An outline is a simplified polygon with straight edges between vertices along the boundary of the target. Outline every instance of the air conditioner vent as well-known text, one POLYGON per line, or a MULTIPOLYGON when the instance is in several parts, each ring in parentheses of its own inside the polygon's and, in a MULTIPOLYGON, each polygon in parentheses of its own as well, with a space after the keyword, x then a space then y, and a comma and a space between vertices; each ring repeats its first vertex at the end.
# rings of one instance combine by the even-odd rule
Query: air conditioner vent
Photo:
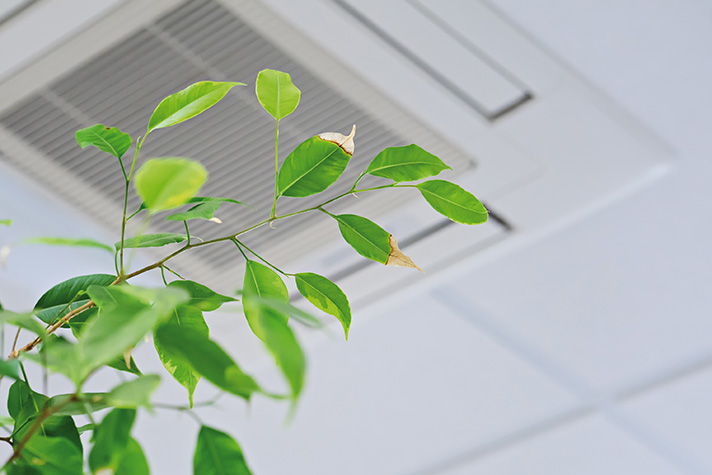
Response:
MULTIPOLYGON (((268 215, 273 192, 274 122, 261 108, 254 97, 254 81, 259 70, 269 68, 288 70, 302 91, 302 103, 294 114, 283 121, 280 133, 280 159, 306 138, 327 131, 348 132, 357 123, 356 154, 340 182, 331 193, 346 191, 374 155, 384 147, 407 144, 411 141, 394 133, 385 124, 336 91, 245 24, 230 11, 214 1, 192 1, 186 3, 112 47, 75 68, 0 115, 0 126, 39 152, 38 156, 69 172, 65 179, 48 173, 37 176, 37 164, 28 167, 27 158, 10 154, 6 158, 51 189, 67 194, 70 201, 111 228, 118 227, 124 182, 114 159, 90 149, 81 150, 73 140, 76 129, 99 123, 115 126, 135 137, 142 135, 154 106, 164 97, 196 81, 206 79, 231 80, 247 82, 208 113, 176 127, 154 132, 144 146, 141 156, 185 156, 199 159, 212 174, 202 195, 232 197, 255 207, 225 206, 219 212, 223 225, 206 222, 191 222, 191 233, 206 239, 259 222, 268 215), (102 199, 94 199, 83 192, 70 193, 76 188, 73 179, 102 199)), ((271 254, 283 259, 301 256, 323 244, 327 234, 316 231, 327 224, 321 216, 306 216, 301 219, 279 224, 279 233, 262 230, 248 241, 257 250, 278 249, 271 254), (276 247, 285 234, 315 229, 310 242, 276 247)), ((181 261, 190 278, 213 280, 230 271, 233 263, 224 259, 222 249, 207 249, 200 254, 200 262, 181 261)), ((396 208, 414 195, 400 193, 377 205, 367 196, 357 202, 358 211, 380 215, 396 208)), ((323 198, 280 200, 278 211, 285 213, 319 203, 323 198)), ((154 221, 154 230, 183 232, 182 224, 154 221)), ((459 155, 447 157, 450 165, 461 171, 473 163, 459 155)), ((134 210, 139 204, 134 197, 129 205, 134 210)), ((331 209, 338 212, 342 205, 335 203, 331 209)), ((355 210, 353 200, 348 209, 355 210)))

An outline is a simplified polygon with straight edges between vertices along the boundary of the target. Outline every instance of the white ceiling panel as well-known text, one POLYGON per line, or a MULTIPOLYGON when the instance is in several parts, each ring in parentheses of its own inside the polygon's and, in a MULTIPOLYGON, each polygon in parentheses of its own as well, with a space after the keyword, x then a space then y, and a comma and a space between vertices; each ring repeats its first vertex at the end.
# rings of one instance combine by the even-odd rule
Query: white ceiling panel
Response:
POLYGON ((649 391, 631 399, 622 406, 628 414, 636 418, 645 428, 685 454, 699 467, 700 473, 712 473, 712 429, 712 411, 710 411, 710 396, 712 392, 712 371, 708 362, 707 369, 695 372, 661 387, 653 388, 649 391))
POLYGON ((438 475, 622 475, 685 475, 634 439, 621 432, 599 417, 589 417, 580 421, 553 430, 484 458, 449 469, 438 471, 438 475))

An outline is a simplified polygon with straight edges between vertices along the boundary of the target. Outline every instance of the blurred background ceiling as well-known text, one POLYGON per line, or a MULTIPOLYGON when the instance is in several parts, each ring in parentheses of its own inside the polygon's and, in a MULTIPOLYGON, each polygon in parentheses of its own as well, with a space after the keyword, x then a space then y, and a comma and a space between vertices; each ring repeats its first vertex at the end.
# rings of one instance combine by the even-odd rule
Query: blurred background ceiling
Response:
MULTIPOLYGON (((310 358, 308 385, 293 423, 285 426, 286 407, 273 401, 219 401, 226 412, 204 409, 201 418, 237 436, 256 474, 706 474, 712 472, 712 411, 707 402, 712 386, 710 207, 709 85, 711 80, 712 4, 707 0, 546 0, 177 0, 143 1, 38 0, 5 2, 0 8, 0 216, 14 220, 13 227, 0 229, 0 246, 38 235, 82 236, 113 242, 119 220, 120 185, 114 163, 74 145, 73 131, 100 121, 138 136, 159 99, 199 79, 232 80, 249 83, 205 116, 151 137, 143 155, 182 155, 201 159, 213 176, 205 193, 253 203, 255 208, 225 209, 222 226, 209 222, 194 232, 205 237, 260 220, 269 195, 271 124, 252 95, 255 75, 264 67, 288 71, 303 92, 301 108, 283 123, 284 151, 313 134, 357 128, 356 153, 348 177, 354 177, 382 147, 415 142, 439 155, 455 169, 447 177, 470 189, 487 204, 496 219, 473 228, 451 225, 413 196, 351 198, 334 208, 369 216, 393 233, 426 274, 362 264, 329 224, 317 216, 253 233, 248 241, 281 267, 333 276, 351 297, 355 313, 349 343, 339 340, 336 327, 329 334, 300 332, 310 358)), ((28 309, 47 287, 73 275, 111 270, 111 259, 91 251, 62 251, 18 246, 0 273, 0 300, 8 309, 28 309)), ((192 419, 162 412, 141 415, 136 432, 156 473, 189 473, 196 427, 192 419)), ((211 316, 211 333, 260 379, 279 386, 280 379, 236 312, 211 316)), ((242 280, 239 259, 220 248, 176 263, 183 274, 233 293, 242 280)), ((161 366, 146 344, 135 355, 145 373, 161 366)), ((164 400, 181 401, 182 391, 166 379, 159 391, 164 400)), ((196 400, 209 399, 215 392, 202 383, 196 400)), ((286 199, 279 208, 287 213, 302 203, 286 199)), ((173 230, 155 221, 154 230, 173 230)), ((136 255, 136 265, 152 256, 136 255)))

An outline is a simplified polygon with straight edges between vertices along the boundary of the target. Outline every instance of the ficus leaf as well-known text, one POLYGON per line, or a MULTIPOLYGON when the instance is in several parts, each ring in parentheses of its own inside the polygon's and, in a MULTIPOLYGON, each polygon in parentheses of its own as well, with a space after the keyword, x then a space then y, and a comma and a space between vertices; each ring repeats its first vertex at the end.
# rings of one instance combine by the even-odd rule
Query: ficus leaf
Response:
POLYGON ((121 285, 122 286, 102 287, 93 286, 88 289, 88 294, 99 307, 99 314, 89 321, 81 333, 82 338, 77 342, 82 359, 82 372, 88 375, 95 368, 108 363, 124 354, 125 350, 133 346, 147 333, 151 331, 160 323, 168 319, 172 310, 188 300, 188 296, 183 290, 172 288, 154 289, 141 289, 133 286, 121 285), (151 301, 146 300, 150 290, 151 301))
POLYGON ((18 313, 6 310, 0 310, 0 325, 5 323, 19 327, 30 331, 40 336, 44 336, 46 333, 45 326, 36 319, 32 313, 18 313))
POLYGON ((418 180, 439 174, 442 170, 451 169, 441 159, 414 144, 401 147, 393 147, 387 148, 380 152, 372 161, 367 168, 366 173, 371 175, 390 179, 396 182, 404 182, 418 180))
POLYGON ((291 77, 288 73, 269 69, 266 69, 259 72, 255 84, 255 90, 258 100, 265 110, 277 120, 279 120, 291 114, 297 107, 299 103, 301 92, 292 82, 291 77))
POLYGON ((35 238, 29 238, 22 241, 23 244, 40 244, 56 246, 81 247, 88 247, 102 249, 114 254, 114 250, 110 246, 92 239, 82 238, 51 237, 37 237, 35 238))
MULTIPOLYGON (((54 323, 60 318, 73 310, 75 310, 89 302, 87 298, 70 303, 57 305, 49 308, 34 311, 36 316, 45 323, 50 324, 54 323)), ((88 311, 81 313, 82 317, 77 316, 75 319, 86 317, 83 314, 88 311)), ((73 320, 68 326, 72 326, 73 320)), ((64 329, 67 325, 66 323, 63 327, 64 329)))
POLYGON ((278 176, 278 187, 280 196, 297 197, 304 197, 324 191, 338 179, 346 168, 354 150, 355 125, 348 137, 338 133, 326 133, 311 138, 301 143, 287 157, 281 167, 278 176))
MULTIPOLYGON (((16 440, 21 440, 27 435, 34 421, 49 402, 49 398, 30 389, 25 381, 17 380, 10 388, 8 396, 8 412, 15 421, 13 433, 16 440)), ((71 416, 53 415, 43 421, 40 428, 30 440, 41 437, 41 434, 48 437, 65 439, 81 451, 82 446, 76 426, 71 416)))
POLYGON ((115 387, 104 396, 104 400, 110 405, 117 408, 136 408, 140 406, 151 408, 150 399, 151 394, 155 391, 160 383, 160 377, 157 375, 143 375, 133 380, 121 384, 115 387))
POLYGON ((221 389, 249 400, 252 394, 260 390, 259 386, 250 376, 243 372, 227 353, 216 343, 205 336, 183 327, 169 323, 161 326, 155 331, 155 338, 160 346, 185 362, 206 379, 221 389))
MULTIPOLYGON (((27 443, 22 452, 22 459, 32 467, 42 467, 36 473, 43 475, 76 475, 82 473, 83 463, 81 448, 79 448, 69 440, 61 437, 44 437, 40 435, 34 435, 27 443)), ((21 473, 29 473, 25 471, 21 473)))
MULTIPOLYGON (((185 387, 188 392, 188 397, 191 408, 193 404, 193 394, 196 388, 200 378, 200 374, 196 372, 180 353, 177 354, 172 351, 170 346, 167 347, 163 346, 158 338, 154 338, 154 345, 161 361, 166 369, 174 378, 178 383, 185 387)), ((209 337, 209 330, 207 325, 200 310, 192 306, 186 305, 181 305, 174 310, 174 313, 167 324, 177 325, 183 328, 207 338, 209 337)))
POLYGON ((83 149, 91 145, 102 151, 110 154, 120 159, 131 146, 132 142, 131 136, 114 127, 108 127, 102 124, 97 125, 79 130, 75 133, 75 137, 78 144, 83 149))
POLYGON ((290 387, 292 399, 297 398, 303 386, 306 364, 303 352, 293 333, 287 324, 288 316, 275 308, 263 305, 253 299, 271 298, 288 303, 288 292, 285 285, 279 276, 271 269, 255 261, 247 260, 243 291, 243 308, 250 327, 255 335, 262 340, 267 348, 274 357, 290 387))
POLYGON ((212 202, 231 203, 248 206, 247 204, 230 198, 212 197, 200 197, 196 196, 189 199, 187 203, 201 203, 212 202))
POLYGON ((10 360, 0 360, 0 375, 9 377, 15 379, 20 379, 19 370, 19 361, 16 359, 12 359, 10 360))
POLYGON ((235 301, 235 298, 219 294, 207 287, 199 283, 188 280, 177 280, 170 283, 168 287, 180 288, 186 291, 190 296, 190 300, 186 305, 193 307, 201 311, 212 311, 216 310, 224 303, 235 301))
POLYGON ((248 467, 241 449, 238 443, 231 437, 227 434, 207 426, 202 426, 199 433, 193 462, 194 474, 207 475, 251 475, 252 473, 248 467))
POLYGON ((338 222, 339 229, 345 241, 353 247, 358 253, 367 258, 386 265, 391 250, 389 242, 390 234, 382 228, 373 222, 363 217, 351 214, 343 214, 341 215, 333 216, 338 222))
MULTIPOLYGON (((286 316, 290 319, 298 322, 310 328, 318 328, 322 327, 321 321, 312 315, 282 299, 270 297, 258 297, 253 295, 250 299, 250 304, 262 306, 269 311, 286 316)), ((237 293, 242 294, 242 292, 237 293)))
POLYGON ((453 183, 442 180, 431 180, 416 185, 422 195, 431 206, 437 211, 453 221, 464 224, 480 224, 486 222, 488 218, 488 211, 476 197, 459 186, 453 183))
POLYGON ((130 437, 123 452, 119 458, 117 468, 114 475, 149 475, 150 472, 147 460, 143 451, 139 443, 134 438, 130 437))
MULTIPOLYGON (((259 321, 264 312, 262 312, 259 305, 251 305, 252 296, 262 298, 268 297, 288 303, 289 299, 286 286, 278 274, 268 267, 255 261, 247 260, 243 288, 243 305, 246 318, 253 332, 261 339, 264 339, 260 332, 261 328, 259 324, 259 321)), ((275 316, 282 321, 286 323, 288 319, 287 315, 280 312, 274 312, 275 316)))
MULTIPOLYGON (((187 236, 183 234, 165 233, 159 233, 155 234, 150 234, 142 235, 126 239, 124 242, 124 248, 136 248, 159 247, 171 244, 183 242, 187 239, 187 236)), ((116 242, 114 247, 118 250, 120 247, 120 242, 116 242)))
POLYGON ((95 428, 93 438, 94 444, 88 458, 89 466, 93 473, 97 473, 102 469, 113 469, 114 473, 117 469, 124 452, 129 443, 131 429, 135 420, 136 413, 136 409, 129 409, 119 408, 111 411, 104 418, 95 428))
POLYGON ((360 254, 365 257, 389 266, 409 267, 421 270, 415 263, 398 248, 397 242, 393 236, 372 221, 357 215, 345 214, 343 215, 330 215, 337 221, 343 238, 360 254))
POLYGON ((174 221, 184 221, 196 219, 200 219, 209 220, 213 218, 215 213, 222 203, 215 201, 200 203, 192 207, 187 211, 167 216, 165 220, 174 221))
POLYGON ((147 134, 155 129, 172 126, 196 116, 218 103, 233 87, 246 84, 235 82, 224 82, 202 81, 193 84, 182 90, 167 97, 161 101, 154 111, 149 121, 147 134))
POLYGON ((346 339, 348 339, 348 333, 351 321, 351 310, 347 297, 337 285, 325 277, 312 273, 297 273, 295 277, 297 287, 302 296, 303 296, 316 307, 326 313, 334 316, 340 321, 343 327, 346 339))
POLYGON ((159 212, 177 207, 186 203, 197 194, 207 179, 208 171, 198 162, 190 159, 178 157, 151 158, 137 171, 135 179, 135 189, 151 213, 159 212))
POLYGON ((105 398, 106 393, 81 393, 81 400, 76 400, 76 394, 62 394, 54 396, 47 401, 47 408, 53 410, 55 415, 85 415, 88 411, 95 412, 110 407, 105 398), (61 409, 56 409, 58 406, 62 406, 61 409))
POLYGON ((60 305, 64 305, 76 300, 78 296, 86 295, 86 291, 91 285, 108 286, 116 279, 116 276, 105 274, 91 274, 74 277, 64 281, 54 286, 42 295, 35 305, 34 309, 48 309, 60 305))

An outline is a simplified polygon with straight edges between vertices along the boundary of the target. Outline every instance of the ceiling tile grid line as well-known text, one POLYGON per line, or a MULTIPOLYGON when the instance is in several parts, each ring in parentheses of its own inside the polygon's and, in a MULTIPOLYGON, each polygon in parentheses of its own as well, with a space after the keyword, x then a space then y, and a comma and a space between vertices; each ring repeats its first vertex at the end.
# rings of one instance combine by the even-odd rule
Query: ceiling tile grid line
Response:
MULTIPOLYGON (((611 394, 604 394, 589 387, 581 378, 567 370, 526 342, 514 335, 485 315, 480 315, 469 300, 464 297, 456 290, 444 285, 431 291, 432 298, 441 305, 471 324, 523 360, 576 395, 583 402, 583 408, 590 407, 625 432, 662 457, 679 470, 689 475, 707 475, 707 470, 677 447, 668 443, 663 437, 646 429, 644 425, 624 412, 618 405, 618 401, 630 394, 639 394, 635 387, 611 394)), ((483 457, 492 452, 474 448, 469 457, 465 454, 458 455, 456 460, 470 460, 483 457)), ((685 366, 676 370, 676 373, 684 373, 689 369, 685 366)), ((493 450, 499 450, 505 446, 501 444, 493 446, 493 450)), ((660 378, 668 381, 672 377, 666 374, 660 378)), ((550 430, 545 424, 539 433, 550 430)), ((514 438, 513 443, 519 442, 523 438, 514 438)), ((648 380, 644 386, 652 386, 648 380)), ((438 472, 430 472, 434 475, 438 472)))

